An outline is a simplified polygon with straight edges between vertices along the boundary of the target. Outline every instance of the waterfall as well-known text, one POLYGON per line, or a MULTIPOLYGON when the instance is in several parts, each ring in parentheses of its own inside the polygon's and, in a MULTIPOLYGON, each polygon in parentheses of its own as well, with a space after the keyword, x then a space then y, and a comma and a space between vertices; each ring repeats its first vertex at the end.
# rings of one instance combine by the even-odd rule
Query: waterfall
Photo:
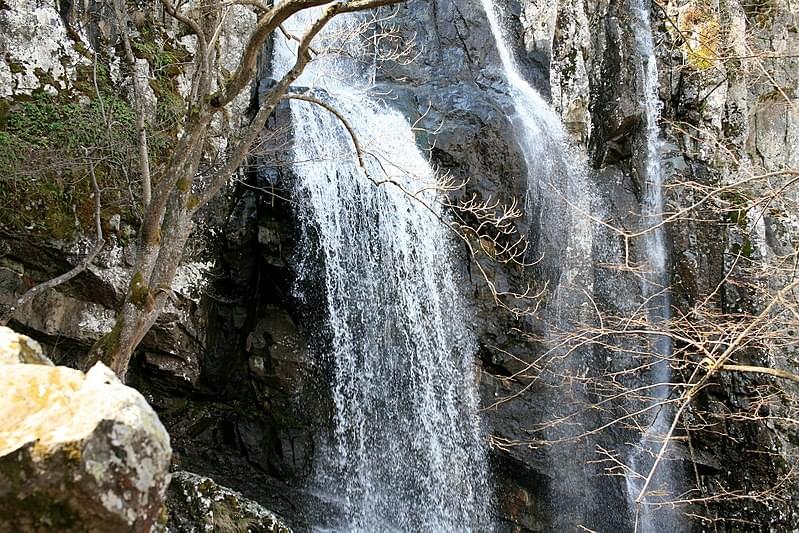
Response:
POLYGON ((515 116, 511 117, 526 164, 528 175, 526 206, 529 216, 535 217, 540 230, 537 235, 531 235, 534 247, 535 259, 557 267, 558 273, 545 281, 555 286, 556 292, 551 307, 555 324, 563 321, 565 313, 574 318, 575 307, 585 303, 584 298, 576 295, 591 291, 592 224, 590 218, 593 200, 584 154, 572 146, 564 126, 556 113, 534 88, 523 77, 500 21, 497 9, 492 0, 481 0, 499 53, 514 106, 515 116))
MULTIPOLYGON (((648 0, 632 0, 633 30, 636 37, 637 51, 641 57, 643 89, 642 102, 646 120, 645 140, 646 158, 643 166, 644 198, 642 208, 642 219, 646 232, 643 237, 643 252, 646 269, 642 275, 641 290, 646 303, 647 320, 653 330, 665 327, 671 315, 669 269, 665 230, 663 224, 664 199, 663 195, 664 175, 661 159, 659 79, 651 23, 651 12, 648 0)), ((676 477, 667 455, 659 465, 640 504, 636 502, 644 484, 644 479, 627 476, 628 497, 636 513, 637 530, 646 533, 680 531, 681 527, 677 512, 667 507, 661 509, 656 505, 660 502, 667 502, 675 497, 676 477)), ((647 476, 669 430, 672 420, 673 410, 664 405, 658 408, 630 458, 631 468, 643 476, 647 476)), ((669 336, 653 334, 650 349, 654 358, 650 373, 652 384, 663 384, 654 390, 652 401, 661 402, 668 399, 670 393, 671 371, 669 359, 672 353, 671 340, 669 336)))
POLYGON ((591 297, 594 290, 594 228, 592 218, 601 200, 595 197, 585 154, 573 145, 560 118, 541 96, 524 78, 500 19, 499 2, 482 1, 502 64, 513 106, 512 124, 527 167, 526 219, 530 222, 530 238, 538 283, 547 283, 551 294, 537 315, 544 322, 543 335, 546 354, 534 354, 542 362, 539 380, 548 384, 548 390, 538 393, 541 410, 539 425, 551 426, 542 433, 541 438, 558 444, 546 448, 547 467, 553 474, 546 488, 551 506, 558 510, 549 518, 552 530, 571 531, 584 527, 590 530, 617 531, 626 524, 626 508, 617 513, 618 501, 623 501, 622 489, 607 490, 616 483, 603 475, 596 463, 596 448, 600 442, 592 435, 580 435, 586 429, 601 425, 586 384, 594 366, 592 348, 567 348, 574 340, 575 331, 597 320, 591 297), (552 423, 562 418, 570 420, 565 424, 552 423))
MULTIPOLYGON (((330 341, 325 354, 331 364, 334 434, 317 454, 316 491, 340 505, 343 518, 331 526, 335 531, 491 531, 487 508, 490 498, 486 454, 481 444, 474 362, 475 347, 451 258, 454 251, 451 234, 442 221, 445 216, 436 200, 436 174, 419 148, 409 121, 380 98, 369 93, 374 64, 348 49, 354 35, 364 30, 361 19, 349 15, 332 25, 315 46, 318 54, 296 85, 333 106, 350 123, 365 153, 365 171, 356 164, 353 142, 337 116, 308 102, 292 102, 294 196, 304 236, 301 249, 316 249, 324 264, 324 296, 330 341), (346 51, 325 53, 326 48, 346 51)), ((289 40, 275 42, 274 63, 278 76, 295 60, 295 48, 289 40)), ((317 11, 309 10, 285 24, 288 31, 299 36, 317 11)), ((312 278, 308 259, 301 264, 299 277, 312 278)))

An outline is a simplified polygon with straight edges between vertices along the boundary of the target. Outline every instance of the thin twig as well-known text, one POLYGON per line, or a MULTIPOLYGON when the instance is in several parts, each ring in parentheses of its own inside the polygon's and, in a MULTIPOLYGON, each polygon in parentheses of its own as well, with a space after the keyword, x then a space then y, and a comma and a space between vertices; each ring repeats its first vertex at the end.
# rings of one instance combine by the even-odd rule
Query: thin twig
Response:
POLYGON ((95 168, 95 164, 93 161, 90 166, 90 179, 94 193, 95 199, 95 209, 96 241, 94 246, 83 260, 71 270, 61 275, 39 284, 31 288, 22 295, 16 301, 0 318, 0 325, 6 325, 11 318, 14 312, 42 293, 69 281, 87 269, 102 249, 105 243, 103 236, 101 217, 101 201, 100 190, 96 179, 95 168))

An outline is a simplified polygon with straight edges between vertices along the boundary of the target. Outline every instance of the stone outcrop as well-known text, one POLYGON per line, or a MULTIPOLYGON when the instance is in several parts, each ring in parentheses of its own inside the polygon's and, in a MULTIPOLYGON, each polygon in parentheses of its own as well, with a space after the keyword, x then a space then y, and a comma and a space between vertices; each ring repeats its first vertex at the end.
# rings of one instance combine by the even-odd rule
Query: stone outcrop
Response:
POLYGON ((71 90, 76 77, 78 66, 86 66, 91 63, 74 48, 67 28, 63 23, 55 3, 33 2, 24 1, 4 4, 0 10, 0 25, 3 29, 0 39, 0 50, 4 51, 0 63, 0 97, 15 95, 29 95, 35 90, 41 90, 49 94, 56 94, 60 91, 71 90))
POLYGON ((291 533, 292 531, 280 518, 255 502, 244 497, 240 494, 217 484, 212 479, 187 472, 180 471, 172 474, 172 478, 167 495, 168 522, 165 531, 169 533, 187 533, 214 532, 237 533, 291 533))
POLYGON ((39 343, 29 337, 15 333, 13 330, 5 327, 0 327, 0 364, 6 365, 15 364, 36 364, 48 366, 53 366, 53 364, 48 358, 44 356, 39 343))
POLYGON ((0 531, 44 531, 83 532, 125 531, 146 532, 153 530, 160 518, 168 482, 171 451, 168 434, 152 409, 138 392, 121 384, 107 367, 99 363, 87 373, 50 364, 32 340, 0 327, 0 389, 4 393, 0 405, 0 531))

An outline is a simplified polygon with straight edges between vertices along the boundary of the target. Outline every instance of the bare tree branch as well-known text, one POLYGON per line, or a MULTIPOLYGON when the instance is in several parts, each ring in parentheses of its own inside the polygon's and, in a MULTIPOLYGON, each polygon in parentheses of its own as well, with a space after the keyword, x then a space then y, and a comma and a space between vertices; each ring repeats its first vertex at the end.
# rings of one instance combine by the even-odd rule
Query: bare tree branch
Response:
MULTIPOLYGON (((284 0, 262 16, 248 42, 243 53, 238 67, 225 87, 209 97, 210 105, 215 108, 223 107, 232 101, 248 84, 254 71, 259 52, 266 38, 290 17, 301 10, 331 4, 331 0, 284 0)), ((328 7, 333 10, 332 15, 355 12, 404 2, 406 0, 350 0, 334 3, 328 7)))
POLYGON ((210 177, 206 189, 198 194, 196 204, 192 212, 195 212, 207 203, 219 191, 238 168, 248 155, 253 144, 261 133, 269 117, 279 102, 288 91, 292 83, 298 79, 305 67, 311 59, 309 52, 311 42, 316 36, 338 12, 340 3, 327 8, 311 26, 301 40, 297 52, 297 58, 294 65, 272 89, 265 97, 260 109, 244 133, 225 164, 210 177))
POLYGON ((29 289, 21 296, 16 301, 0 318, 0 326, 5 326, 11 318, 14 312, 32 300, 41 293, 56 287, 71 280, 87 269, 102 249, 105 243, 103 236, 101 217, 101 196, 95 173, 95 164, 93 161, 90 166, 90 179, 95 199, 95 212, 96 240, 94 245, 85 258, 71 270, 61 275, 39 284, 29 289))
POLYGON ((288 93, 284 95, 281 99, 286 100, 295 100, 308 102, 314 104, 323 108, 332 114, 342 123, 354 145, 358 164, 362 169, 366 170, 363 157, 364 153, 361 146, 356 133, 354 129, 347 119, 333 106, 327 103, 322 100, 309 95, 293 94, 288 93))
MULTIPOLYGON (((122 39, 126 59, 131 70, 135 107, 137 136, 142 190, 142 206, 145 211, 150 202, 152 195, 148 140, 146 125, 144 91, 141 78, 138 76, 136 59, 131 45, 128 24, 129 20, 125 9, 120 0, 115 0, 114 9, 122 39)), ((102 106, 102 99, 98 91, 98 97, 102 106)))
POLYGON ((745 365, 725 364, 721 366, 720 370, 724 371, 733 372, 758 373, 793 381, 799 384, 799 375, 783 370, 774 368, 745 365))

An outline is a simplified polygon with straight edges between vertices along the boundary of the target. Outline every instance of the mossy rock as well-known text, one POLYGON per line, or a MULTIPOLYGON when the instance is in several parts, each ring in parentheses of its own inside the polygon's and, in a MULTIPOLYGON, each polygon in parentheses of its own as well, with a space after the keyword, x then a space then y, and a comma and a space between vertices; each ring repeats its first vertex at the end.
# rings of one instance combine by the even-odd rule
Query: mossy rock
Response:
POLYGON ((717 14, 706 3, 694 1, 687 4, 681 9, 677 19, 676 37, 682 40, 680 48, 688 65, 699 71, 711 69, 719 62, 719 55, 722 33, 717 14))
POLYGON ((103 193, 104 220, 118 212, 129 202, 127 170, 118 165, 115 161, 127 161, 135 149, 135 116, 129 105, 122 99, 109 94, 85 104, 74 101, 67 96, 54 96, 37 92, 27 101, 5 101, 4 126, 0 134, 0 223, 11 229, 62 240, 70 240, 81 230, 93 232, 95 202, 89 176, 92 168, 103 193), (108 128, 109 117, 113 117, 113 128, 108 128))
MULTIPOLYGON (((171 449, 167 432, 143 397, 136 391, 123 385, 107 367, 97 364, 87 374, 67 367, 12 363, 0 365, 0 386, 4 392, 4 400, 0 405, 0 522, 2 531, 22 531, 97 532, 116 531, 147 532, 153 529, 160 515, 169 478, 168 469, 171 458, 171 449)), ((21 355, 34 348, 23 337, 6 335, 8 352, 16 349, 21 355)))
POLYGON ((291 533, 291 530, 282 519, 255 502, 230 489, 218 485, 212 479, 187 472, 174 472, 170 483, 167 500, 168 520, 166 526, 166 532, 177 533, 187 531, 209 531, 229 533, 291 533))

